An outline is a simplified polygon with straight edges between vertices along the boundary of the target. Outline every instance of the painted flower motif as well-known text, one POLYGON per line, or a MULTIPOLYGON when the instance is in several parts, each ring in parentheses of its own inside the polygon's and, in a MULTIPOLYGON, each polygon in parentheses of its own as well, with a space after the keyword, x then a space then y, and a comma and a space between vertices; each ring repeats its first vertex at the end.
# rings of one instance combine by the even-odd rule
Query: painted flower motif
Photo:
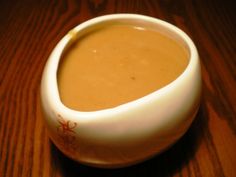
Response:
POLYGON ((57 129, 59 136, 58 138, 62 148, 63 148, 67 151, 73 153, 77 148, 76 137, 76 133, 74 129, 77 127, 77 123, 76 122, 72 122, 69 120, 65 120, 62 116, 58 114, 57 116, 57 120, 59 124, 57 128, 57 129))
POLYGON ((59 125, 57 128, 57 132, 58 131, 64 134, 71 133, 75 134, 75 131, 73 130, 77 125, 77 123, 76 122, 72 122, 69 120, 67 120, 67 121, 63 119, 61 115, 59 115, 57 116, 59 125))

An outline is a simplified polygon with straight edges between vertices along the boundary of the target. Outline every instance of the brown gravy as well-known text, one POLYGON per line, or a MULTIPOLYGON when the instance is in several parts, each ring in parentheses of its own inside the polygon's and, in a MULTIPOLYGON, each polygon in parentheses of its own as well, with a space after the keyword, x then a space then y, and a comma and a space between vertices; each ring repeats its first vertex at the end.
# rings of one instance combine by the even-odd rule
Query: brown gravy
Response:
POLYGON ((91 33, 77 40, 73 46, 66 53, 62 58, 58 71, 58 85, 60 97, 64 105, 72 109, 80 111, 92 111, 115 107, 142 97, 165 86, 177 78, 184 70, 188 63, 188 53, 181 45, 169 37, 158 32, 152 30, 126 25, 114 25, 102 28, 91 33))

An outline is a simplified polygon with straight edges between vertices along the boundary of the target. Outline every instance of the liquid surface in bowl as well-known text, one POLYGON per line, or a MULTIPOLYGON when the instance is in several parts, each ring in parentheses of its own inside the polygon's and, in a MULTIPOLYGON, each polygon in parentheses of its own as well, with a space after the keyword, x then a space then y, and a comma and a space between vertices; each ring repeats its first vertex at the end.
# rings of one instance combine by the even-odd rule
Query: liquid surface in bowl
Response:
POLYGON ((80 111, 93 111, 115 107, 142 97, 163 87, 177 78, 185 69, 188 63, 188 54, 185 48, 171 38, 156 31, 127 25, 111 25, 92 32, 78 39, 63 55, 58 70, 58 87, 61 100, 66 107, 80 111))

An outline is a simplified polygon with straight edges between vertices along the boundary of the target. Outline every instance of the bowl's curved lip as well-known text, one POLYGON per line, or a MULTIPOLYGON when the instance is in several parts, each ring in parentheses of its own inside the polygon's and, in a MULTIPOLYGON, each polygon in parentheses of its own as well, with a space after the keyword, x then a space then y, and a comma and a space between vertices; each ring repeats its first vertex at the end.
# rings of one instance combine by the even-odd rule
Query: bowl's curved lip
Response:
POLYGON ((169 23, 159 19, 147 16, 135 14, 114 14, 110 15, 106 15, 95 18, 82 23, 71 30, 68 34, 64 36, 54 49, 49 58, 43 74, 43 80, 44 88, 40 89, 46 89, 47 99, 48 103, 56 113, 63 115, 67 115, 64 117, 70 117, 74 121, 83 120, 85 117, 87 121, 93 119, 101 117, 105 118, 110 116, 127 110, 133 107, 139 107, 152 100, 157 99, 171 90, 176 87, 183 78, 187 77, 190 72, 198 65, 198 55, 197 50, 194 44, 188 35, 184 32, 175 26, 169 23), (75 33, 77 33, 83 29, 98 23, 106 21, 114 20, 117 19, 129 19, 149 21, 156 23, 166 28, 180 37, 186 44, 189 49, 190 60, 186 68, 182 74, 177 78, 169 84, 162 88, 156 91, 136 100, 120 105, 116 107, 96 111, 84 112, 71 109, 67 107, 61 102, 58 90, 57 83, 57 70, 59 63, 60 57, 62 53, 64 48, 72 38, 75 33))

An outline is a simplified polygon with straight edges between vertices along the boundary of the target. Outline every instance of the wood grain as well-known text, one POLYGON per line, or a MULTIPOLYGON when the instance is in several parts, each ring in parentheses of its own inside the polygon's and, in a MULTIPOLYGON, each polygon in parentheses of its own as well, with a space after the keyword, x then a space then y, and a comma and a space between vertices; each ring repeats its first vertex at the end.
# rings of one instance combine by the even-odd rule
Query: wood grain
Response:
POLYGON ((29 0, 0 0, 0 7, 0 129, 0 176, 3 177, 58 176, 56 177, 73 176, 175 176, 232 177, 236 176, 236 84, 236 7, 234 1, 210 1, 182 0, 178 1, 168 0, 150 0, 146 1, 136 0, 119 1, 107 0, 82 1, 72 0, 43 0, 39 1, 29 0), (91 18, 110 13, 137 13, 156 17, 167 21, 179 27, 192 37, 198 48, 201 59, 203 79, 203 90, 201 107, 192 126, 182 139, 171 148, 160 155, 140 164, 126 168, 112 170, 98 169, 81 165, 65 157, 49 140, 42 118, 39 95, 39 88, 42 71, 48 56, 53 48, 66 32, 78 24, 91 18))

